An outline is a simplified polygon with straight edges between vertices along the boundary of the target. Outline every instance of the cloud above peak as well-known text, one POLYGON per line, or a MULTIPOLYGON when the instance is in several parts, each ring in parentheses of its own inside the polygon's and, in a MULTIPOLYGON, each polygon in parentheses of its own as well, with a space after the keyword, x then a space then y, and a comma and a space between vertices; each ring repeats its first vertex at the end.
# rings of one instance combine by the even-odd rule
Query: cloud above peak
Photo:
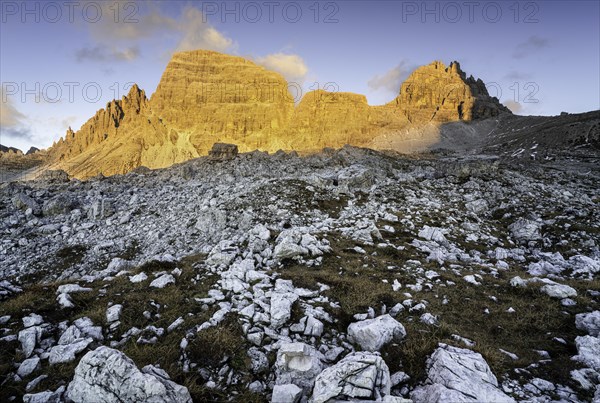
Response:
POLYGON ((75 53, 76 61, 94 61, 98 62, 129 61, 136 60, 140 55, 141 42, 148 39, 166 38, 170 40, 175 40, 175 47, 162 50, 168 52, 199 49, 205 49, 225 52, 235 48, 235 42, 219 31, 206 21, 201 10, 191 5, 184 6, 177 17, 172 17, 164 13, 157 4, 149 2, 121 3, 121 10, 128 5, 135 4, 137 13, 129 16, 122 12, 120 18, 113 18, 114 2, 102 2, 103 14, 108 16, 93 24, 87 24, 93 44, 87 47, 78 49, 75 53))
POLYGON ((214 50, 223 52, 231 49, 234 45, 233 40, 227 37, 209 24, 204 21, 202 12, 196 8, 189 6, 184 9, 180 22, 178 22, 176 30, 182 37, 175 51, 180 51, 200 49, 214 50))
POLYGON ((376 75, 369 80, 367 84, 373 91, 383 90, 395 93, 399 93, 401 84, 417 66, 409 65, 408 60, 402 60, 399 64, 385 73, 380 75, 376 75))
POLYGON ((303 83, 308 73, 308 68, 304 60, 299 55, 283 53, 274 53, 266 56, 257 58, 256 60, 257 64, 261 65, 270 70, 276 71, 285 77, 288 81, 293 82, 303 83))

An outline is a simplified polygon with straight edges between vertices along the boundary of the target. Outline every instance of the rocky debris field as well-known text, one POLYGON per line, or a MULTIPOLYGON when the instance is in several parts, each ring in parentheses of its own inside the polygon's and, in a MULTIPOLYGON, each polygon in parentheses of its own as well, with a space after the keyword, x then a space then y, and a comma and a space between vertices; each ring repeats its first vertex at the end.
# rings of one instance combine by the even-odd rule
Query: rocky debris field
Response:
POLYGON ((220 401, 327 402, 345 400, 400 402, 494 401, 567 402, 600 400, 600 170, 593 164, 555 159, 551 163, 485 156, 430 155, 407 157, 348 147, 305 157, 279 152, 273 155, 257 152, 242 154, 227 162, 201 158, 162 170, 137 169, 126 175, 79 181, 56 175, 51 180, 0 184, 0 401, 38 402, 187 402, 220 401))

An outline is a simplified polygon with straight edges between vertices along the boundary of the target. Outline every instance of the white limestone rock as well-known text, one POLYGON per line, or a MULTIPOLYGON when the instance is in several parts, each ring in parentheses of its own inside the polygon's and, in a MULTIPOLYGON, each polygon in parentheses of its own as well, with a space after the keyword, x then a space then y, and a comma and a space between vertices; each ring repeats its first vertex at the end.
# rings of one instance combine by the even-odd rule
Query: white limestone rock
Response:
POLYGON ((253 374, 259 374, 269 370, 269 362, 268 358, 264 352, 259 349, 255 347, 251 347, 248 351, 247 354, 251 361, 251 368, 253 374))
POLYGON ((589 335, 594 336, 600 336, 600 311, 593 311, 593 312, 577 314, 575 320, 576 325, 577 329, 586 331, 589 335))
POLYGON ((425 225, 421 231, 419 231, 418 236, 429 241, 433 241, 441 244, 447 242, 447 241, 444 235, 445 230, 436 227, 432 227, 425 225))
POLYGON ((297 403, 300 399, 302 395, 302 389, 297 386, 293 384, 285 384, 281 385, 274 385, 271 401, 273 403, 297 403))
POLYGON ((65 390, 65 386, 60 386, 55 392, 49 391, 44 391, 39 393, 31 394, 27 394, 23 396, 23 403, 60 403, 64 401, 62 397, 65 390))
POLYGON ((56 294, 66 294, 82 292, 89 292, 93 291, 92 288, 82 287, 80 285, 76 284, 63 284, 65 285, 60 285, 57 289, 56 294))
POLYGON ((294 288, 290 280, 277 279, 274 289, 271 296, 270 312, 271 318, 271 327, 274 329, 278 329, 284 325, 291 317, 291 309, 294 302, 298 299, 298 295, 292 291, 294 288))
POLYGON ((578 353, 573 359, 582 363, 596 371, 600 372, 600 338, 592 336, 579 336, 575 338, 575 342, 578 353))
MULTIPOLYGON (((103 339, 102 326, 94 326, 92 320, 87 317, 83 317, 74 321, 73 324, 75 326, 80 330, 81 334, 82 335, 77 337, 89 337, 97 341, 102 341, 103 339)), ((59 344, 65 344, 60 341, 59 339, 59 344)))
POLYGON ((122 312, 124 306, 120 304, 116 304, 111 306, 107 309, 106 316, 107 323, 111 324, 112 323, 118 321, 122 312))
POLYGON ((113 258, 105 270, 106 274, 106 275, 110 275, 121 272, 122 271, 127 270, 132 267, 132 264, 128 260, 120 258, 113 258))
POLYGON ((314 336, 318 337, 321 336, 324 330, 324 323, 319 320, 315 318, 311 315, 309 315, 306 321, 306 325, 302 333, 307 336, 314 336))
POLYGON ((437 316, 430 313, 423 313, 425 314, 421 315, 420 320, 421 322, 427 325, 433 326, 437 326, 439 323, 438 317, 437 316))
POLYGON ((321 371, 323 366, 322 361, 323 357, 321 353, 307 344, 297 342, 295 343, 283 343, 280 347, 277 353, 276 366, 276 384, 280 385, 289 384, 294 384, 306 390, 312 388, 314 380, 321 371))
POLYGON ((348 337, 350 342, 357 344, 365 351, 378 351, 386 344, 392 341, 400 341, 406 337, 406 332, 402 324, 388 314, 372 319, 368 319, 350 324, 348 328, 348 337))
POLYGON ((342 400, 349 399, 355 400, 362 399, 369 400, 374 399, 381 400, 383 396, 389 395, 391 386, 389 368, 378 353, 362 352, 356 352, 348 355, 334 365, 324 370, 317 376, 311 400, 312 403, 324 403, 332 399, 338 399, 342 400))
POLYGON ((170 284, 174 284, 175 283, 175 279, 173 275, 171 274, 163 274, 163 275, 157 278, 150 283, 150 287, 158 288, 161 289, 165 287, 170 284))
POLYGON ((25 357, 25 358, 29 358, 33 352, 37 343, 39 342, 42 334, 42 328, 39 326, 33 326, 23 330, 19 332, 18 336, 18 340, 21 344, 21 349, 25 357))
POLYGON ((512 224, 508 227, 512 234, 515 239, 519 241, 535 241, 541 239, 540 228, 541 228, 541 224, 535 221, 530 220, 522 218, 519 218, 516 222, 512 224))
POLYGON ((140 371, 132 360, 120 351, 102 346, 95 350, 87 353, 81 360, 76 368, 73 380, 69 384, 65 395, 75 403, 81 403, 94 401, 103 402, 157 402, 192 403, 188 389, 171 381, 165 371, 149 365, 145 367, 140 371))
POLYGON ((597 256, 594 260, 590 257, 582 255, 576 255, 569 258, 568 262, 569 266, 573 269, 573 276, 581 276, 585 278, 591 279, 600 272, 600 260, 597 256))
POLYGON ((415 403, 454 402, 481 402, 514 403, 515 401, 500 389, 496 378, 486 362, 480 354, 467 349, 458 348, 441 343, 427 361, 427 379, 423 385, 417 387, 411 394, 411 398, 415 403))
POLYGON ((71 308, 75 307, 75 305, 72 299, 69 294, 65 293, 62 293, 57 296, 57 301, 61 308, 71 308))
POLYGON ((17 370, 17 375, 22 378, 24 378, 28 376, 37 370, 40 366, 40 358, 36 356, 35 357, 29 358, 23 361, 19 366, 17 370))
POLYGON ((223 240, 213 247, 206 259, 206 265, 210 267, 222 268, 230 265, 236 257, 239 252, 239 248, 231 241, 227 240, 223 240))
POLYGON ((132 283, 139 283, 144 281, 147 280, 148 276, 143 272, 139 273, 139 274, 132 276, 129 277, 129 281, 132 283))
POLYGON ((71 362, 75 360, 77 354, 84 350, 93 342, 93 338, 86 338, 84 339, 79 339, 70 344, 58 345, 52 347, 50 351, 49 359, 49 363, 52 365, 62 363, 66 363, 71 362))
POLYGON ((478 199, 465 203, 465 205, 466 209, 476 214, 480 214, 489 211, 489 206, 486 200, 482 199, 478 199))
POLYGON ((43 323, 44 322, 42 316, 39 315, 34 313, 32 313, 22 318, 22 321, 25 328, 29 328, 30 327, 39 325, 43 323))
POLYGON ((553 298, 563 299, 577 296, 577 291, 573 288, 567 285, 559 284, 548 284, 541 287, 541 291, 545 293, 549 296, 553 298))
POLYGON ((173 321, 167 328, 167 332, 169 333, 180 327, 185 321, 182 316, 173 321))
POLYGON ((302 232, 297 229, 289 229, 281 232, 276 241, 277 243, 272 254, 274 259, 290 259, 299 256, 309 254, 309 249, 301 245, 302 237, 302 232))

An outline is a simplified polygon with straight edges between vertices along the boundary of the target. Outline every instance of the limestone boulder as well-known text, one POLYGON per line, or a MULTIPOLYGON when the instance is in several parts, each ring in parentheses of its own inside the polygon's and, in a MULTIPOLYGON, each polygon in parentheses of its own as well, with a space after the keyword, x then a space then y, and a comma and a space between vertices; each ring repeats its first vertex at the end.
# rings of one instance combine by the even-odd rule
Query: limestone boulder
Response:
POLYGON ((74 377, 67 387, 66 396, 75 403, 94 402, 158 402, 189 403, 193 402, 187 388, 171 381, 167 373, 161 369, 151 366, 146 366, 140 371, 131 359, 124 354, 117 350, 103 346, 86 354, 76 367, 74 377))
POLYGON ((388 314, 376 318, 364 320, 350 324, 348 328, 348 337, 351 342, 356 344, 366 351, 378 351, 385 345, 393 341, 400 341, 406 336, 406 332, 402 324, 388 314))
POLYGON ((468 349, 458 348, 441 343, 427 361, 427 379, 424 384, 416 388, 411 394, 411 398, 415 403, 454 402, 484 402, 515 403, 514 399, 505 394, 498 386, 498 382, 487 363, 480 354, 468 349))
POLYGON ((391 385, 389 368, 379 354, 367 352, 356 352, 345 357, 336 364, 322 371, 316 379, 311 402, 316 403, 325 403, 332 399, 347 400, 381 400, 383 396, 390 394, 391 385))

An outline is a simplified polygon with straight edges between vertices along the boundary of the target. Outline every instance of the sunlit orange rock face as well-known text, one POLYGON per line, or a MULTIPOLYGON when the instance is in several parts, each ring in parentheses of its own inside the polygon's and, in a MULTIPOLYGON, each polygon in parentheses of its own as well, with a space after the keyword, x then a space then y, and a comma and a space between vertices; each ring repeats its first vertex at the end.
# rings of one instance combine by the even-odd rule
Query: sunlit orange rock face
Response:
POLYGON ((401 86, 400 94, 395 101, 397 105, 411 123, 448 122, 461 120, 466 121, 481 118, 492 117, 509 110, 499 103, 497 99, 490 97, 483 82, 472 77, 467 78, 457 62, 453 62, 447 67, 441 62, 437 61, 428 65, 417 68, 401 86))
POLYGON ((269 148, 269 139, 276 139, 277 135, 289 122, 294 109, 294 101, 288 89, 288 82, 280 75, 243 58, 210 51, 178 52, 172 57, 150 102, 152 109, 158 113, 165 124, 186 135, 200 154, 205 155, 215 142, 222 141, 239 144, 241 151, 259 148, 269 148))
POLYGON ((74 177, 85 178, 100 174, 109 175, 124 173, 142 165, 156 168, 169 166, 198 156, 196 151, 181 141, 177 132, 163 124, 160 119, 151 109, 144 92, 134 85, 128 94, 120 100, 111 101, 105 108, 100 110, 75 133, 69 128, 67 135, 50 148, 48 154, 51 167, 63 169, 74 177))
POLYGON ((456 62, 447 67, 439 61, 419 68, 403 83, 398 98, 385 105, 369 106, 365 96, 351 93, 318 91, 308 92, 296 106, 286 80, 280 75, 243 58, 210 51, 199 50, 174 54, 163 75, 156 91, 150 99, 135 85, 123 99, 110 102, 76 132, 69 129, 65 137, 48 150, 50 166, 64 170, 76 177, 85 178, 101 174, 108 175, 124 173, 143 165, 152 168, 164 167, 206 154, 215 142, 235 143, 241 152, 257 149, 272 152, 279 150, 315 151, 325 147, 340 147, 344 145, 371 146, 381 136, 400 136, 427 125, 453 121, 483 118, 510 112, 495 99, 489 96, 482 81, 466 77, 456 62))

